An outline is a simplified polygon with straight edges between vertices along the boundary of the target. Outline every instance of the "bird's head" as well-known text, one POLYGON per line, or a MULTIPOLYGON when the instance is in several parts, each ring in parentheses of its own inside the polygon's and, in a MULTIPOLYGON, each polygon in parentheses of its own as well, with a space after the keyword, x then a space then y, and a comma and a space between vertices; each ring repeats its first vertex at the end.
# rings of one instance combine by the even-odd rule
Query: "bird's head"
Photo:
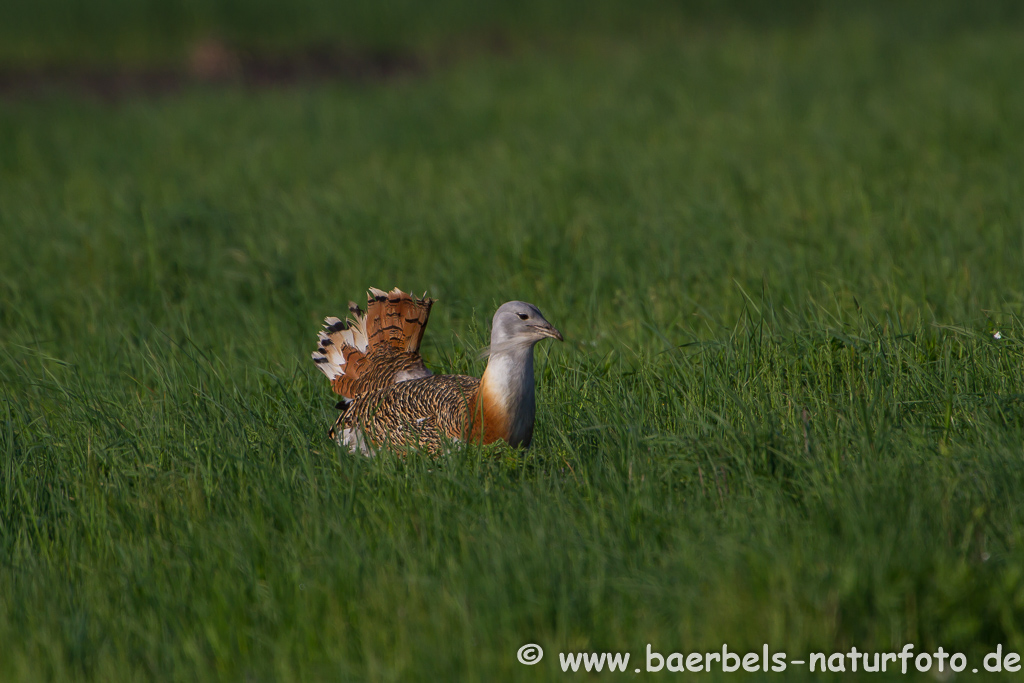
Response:
POLYGON ((526 347, 530 348, 537 342, 544 338, 552 338, 562 341, 564 337, 544 317, 537 307, 532 304, 520 301, 510 301, 498 308, 492 320, 491 343, 491 354, 501 350, 526 347))

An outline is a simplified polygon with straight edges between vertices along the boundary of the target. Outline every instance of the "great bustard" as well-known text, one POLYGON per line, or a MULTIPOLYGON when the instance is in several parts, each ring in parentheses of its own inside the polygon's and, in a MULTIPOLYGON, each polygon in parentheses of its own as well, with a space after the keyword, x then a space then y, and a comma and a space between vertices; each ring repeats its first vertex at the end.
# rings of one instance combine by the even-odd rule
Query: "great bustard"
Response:
POLYGON ((396 288, 390 292, 370 288, 366 313, 350 301, 351 320, 327 317, 313 359, 343 400, 337 404, 341 414, 330 431, 330 437, 354 450, 370 455, 380 446, 418 446, 437 453, 446 441, 456 439, 487 443, 501 439, 513 446, 529 446, 532 438, 535 414, 533 346, 544 337, 562 340, 562 335, 545 319, 535 305, 515 300, 501 305, 493 316, 488 364, 482 378, 459 375, 433 375, 423 364, 419 349, 433 300, 415 298, 396 288))

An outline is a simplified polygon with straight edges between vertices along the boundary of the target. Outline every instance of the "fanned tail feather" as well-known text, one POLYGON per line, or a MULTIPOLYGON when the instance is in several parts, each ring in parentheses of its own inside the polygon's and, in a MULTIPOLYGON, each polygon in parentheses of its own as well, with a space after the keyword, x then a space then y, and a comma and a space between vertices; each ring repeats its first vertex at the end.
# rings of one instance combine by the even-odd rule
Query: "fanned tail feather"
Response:
POLYGON ((344 397, 353 398, 361 393, 398 382, 430 375, 418 352, 433 301, 428 298, 418 299, 395 288, 391 292, 370 288, 366 313, 353 302, 348 303, 352 318, 344 321, 334 317, 325 318, 324 330, 320 332, 317 351, 312 353, 312 359, 331 382, 333 390, 344 397))
POLYGON ((418 299, 397 289, 387 292, 371 287, 366 316, 366 329, 370 347, 386 344, 407 353, 414 353, 418 352, 433 301, 428 298, 418 299))

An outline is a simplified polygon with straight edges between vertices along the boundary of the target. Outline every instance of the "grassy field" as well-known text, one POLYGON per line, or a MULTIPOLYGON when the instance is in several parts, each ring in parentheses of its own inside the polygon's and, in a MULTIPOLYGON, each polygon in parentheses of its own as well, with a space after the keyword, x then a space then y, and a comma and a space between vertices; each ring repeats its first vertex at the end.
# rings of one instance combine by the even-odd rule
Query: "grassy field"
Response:
MULTIPOLYGON (((658 22, 649 30, 592 28, 556 45, 524 45, 505 56, 483 54, 398 83, 264 90, 196 88, 177 95, 106 103, 70 95, 0 101, 0 680, 8 681, 434 681, 563 680, 558 652, 631 652, 630 678, 646 651, 773 650, 801 660, 808 652, 933 650, 963 651, 972 670, 995 645, 1024 653, 1024 88, 1024 29, 1019 22, 967 21, 906 34, 867 16, 842 22, 658 22), (505 299, 534 301, 567 341, 538 347, 538 426, 531 451, 469 448, 442 459, 349 456, 327 440, 333 397, 309 358, 320 322, 371 286, 400 287, 438 297, 424 345, 434 371, 481 373, 491 313, 505 299), (516 651, 527 642, 547 651, 536 667, 518 664, 516 651)), ((811 679, 805 667, 794 666, 772 680, 811 679)))

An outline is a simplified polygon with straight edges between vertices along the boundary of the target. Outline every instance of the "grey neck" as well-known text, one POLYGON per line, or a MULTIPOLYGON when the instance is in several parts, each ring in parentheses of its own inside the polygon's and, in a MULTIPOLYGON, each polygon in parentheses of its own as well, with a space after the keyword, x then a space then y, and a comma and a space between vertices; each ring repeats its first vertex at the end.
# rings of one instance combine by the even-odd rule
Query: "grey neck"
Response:
POLYGON ((520 345, 506 345, 491 353, 484 377, 492 396, 499 400, 504 413, 509 417, 509 443, 514 446, 529 440, 533 427, 535 415, 535 401, 533 355, 533 343, 520 345))

